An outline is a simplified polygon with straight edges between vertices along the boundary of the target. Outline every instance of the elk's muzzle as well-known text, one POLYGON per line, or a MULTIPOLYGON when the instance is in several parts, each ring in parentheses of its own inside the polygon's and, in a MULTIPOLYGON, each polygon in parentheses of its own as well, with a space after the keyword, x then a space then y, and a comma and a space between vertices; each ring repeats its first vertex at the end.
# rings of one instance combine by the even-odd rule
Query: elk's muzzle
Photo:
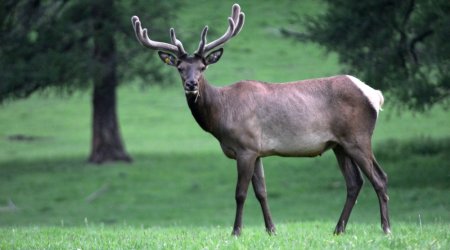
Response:
POLYGON ((197 82, 193 80, 187 80, 185 83, 185 93, 188 94, 196 94, 198 91, 198 82, 197 82))

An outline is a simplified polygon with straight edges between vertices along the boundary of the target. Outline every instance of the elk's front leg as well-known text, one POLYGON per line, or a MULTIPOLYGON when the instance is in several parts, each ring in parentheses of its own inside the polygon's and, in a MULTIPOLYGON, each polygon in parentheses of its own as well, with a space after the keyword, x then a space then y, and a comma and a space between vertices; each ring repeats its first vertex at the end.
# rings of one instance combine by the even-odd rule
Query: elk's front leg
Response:
POLYGON ((238 155, 237 160, 237 167, 238 177, 235 196, 236 202, 236 212, 234 225, 232 235, 238 236, 241 234, 242 226, 242 219, 243 209, 245 201, 247 194, 248 187, 254 171, 255 162, 257 157, 254 153, 245 153, 238 155))
POLYGON ((264 171, 261 158, 257 158, 255 164, 255 168, 254 173, 252 178, 252 182, 254 191, 257 198, 260 203, 264 218, 266 230, 270 235, 275 234, 275 226, 272 220, 270 210, 268 204, 266 187, 265 180, 264 171))

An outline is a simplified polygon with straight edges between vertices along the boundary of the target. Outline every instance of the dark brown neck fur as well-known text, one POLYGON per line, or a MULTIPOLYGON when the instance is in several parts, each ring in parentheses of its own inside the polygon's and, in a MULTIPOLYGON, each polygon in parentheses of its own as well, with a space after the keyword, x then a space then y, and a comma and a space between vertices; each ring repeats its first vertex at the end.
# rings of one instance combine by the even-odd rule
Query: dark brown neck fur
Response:
POLYGON ((217 123, 217 119, 215 119, 218 114, 218 108, 215 104, 218 98, 217 93, 217 89, 210 85, 208 83, 204 77, 202 77, 199 82, 199 96, 193 95, 186 95, 187 102, 193 116, 199 125, 202 129, 208 132, 213 133, 213 129, 217 123))

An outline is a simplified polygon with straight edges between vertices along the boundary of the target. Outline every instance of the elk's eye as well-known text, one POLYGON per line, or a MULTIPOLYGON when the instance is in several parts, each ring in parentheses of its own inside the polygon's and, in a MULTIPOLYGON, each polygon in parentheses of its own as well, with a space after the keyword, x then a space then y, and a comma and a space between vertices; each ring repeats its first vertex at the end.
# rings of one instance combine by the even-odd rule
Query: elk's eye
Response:
POLYGON ((183 68, 179 66, 177 68, 179 72, 180 70, 180 73, 183 69, 183 68))
POLYGON ((206 70, 206 66, 202 66, 200 69, 201 71, 205 71, 206 70))

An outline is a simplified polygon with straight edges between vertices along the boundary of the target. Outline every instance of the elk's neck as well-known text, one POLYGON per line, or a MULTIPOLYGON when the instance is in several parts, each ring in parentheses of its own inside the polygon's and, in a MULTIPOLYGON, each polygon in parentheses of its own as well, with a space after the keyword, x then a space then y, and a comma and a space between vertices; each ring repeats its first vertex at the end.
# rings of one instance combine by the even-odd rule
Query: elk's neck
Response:
POLYGON ((218 89, 212 86, 202 77, 199 82, 199 95, 186 95, 188 105, 194 118, 202 129, 213 134, 214 127, 216 127, 218 121, 219 111, 219 107, 218 102, 220 101, 218 97, 218 89))

